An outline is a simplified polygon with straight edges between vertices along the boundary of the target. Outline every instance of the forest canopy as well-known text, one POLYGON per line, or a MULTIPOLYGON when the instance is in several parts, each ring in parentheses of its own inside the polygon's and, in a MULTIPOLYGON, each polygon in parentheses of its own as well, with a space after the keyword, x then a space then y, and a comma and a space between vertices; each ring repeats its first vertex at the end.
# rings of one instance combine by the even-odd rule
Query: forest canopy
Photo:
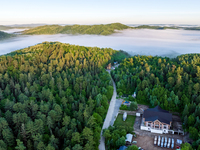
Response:
POLYGON ((127 56, 121 51, 116 51, 109 48, 86 47, 60 43, 58 42, 46 42, 17 51, 0 57, 0 149, 4 150, 19 149, 57 150, 63 149, 68 150, 91 150, 98 149, 101 129, 113 92, 111 77, 108 72, 106 72, 104 68, 108 63, 112 63, 117 57, 122 55, 127 56))
POLYGON ((165 57, 166 58, 155 56, 135 56, 124 60, 111 74, 116 84, 118 95, 121 91, 124 96, 131 95, 135 92, 137 93, 136 101, 140 104, 146 104, 152 107, 159 105, 164 109, 168 110, 172 112, 180 112, 183 124, 183 128, 190 133, 190 138, 193 139, 193 147, 197 149, 200 144, 200 92, 200 54, 185 54, 172 59, 165 57))
POLYGON ((115 30, 121 30, 129 28, 131 28, 131 27, 124 25, 120 23, 111 23, 113 24, 109 24, 91 25, 68 25, 64 26, 56 25, 48 25, 36 27, 28 30, 23 31, 23 34, 30 34, 28 35, 37 34, 90 34, 105 35, 109 35, 116 32, 115 30))

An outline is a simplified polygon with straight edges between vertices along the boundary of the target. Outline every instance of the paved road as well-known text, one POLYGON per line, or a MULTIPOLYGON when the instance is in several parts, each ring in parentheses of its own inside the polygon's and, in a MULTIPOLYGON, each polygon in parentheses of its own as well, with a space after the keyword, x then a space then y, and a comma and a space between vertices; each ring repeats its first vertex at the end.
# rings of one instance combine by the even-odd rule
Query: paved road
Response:
MULTIPOLYGON (((116 98, 117 95, 115 82, 114 82, 112 78, 113 86, 114 89, 113 94, 112 99, 111 99, 108 111, 103 125, 101 133, 101 137, 100 141, 99 150, 105 150, 105 139, 102 135, 103 129, 107 128, 111 125, 113 116, 115 116, 114 111, 115 110, 116 98)), ((110 70, 106 70, 109 72, 110 74, 110 70)))

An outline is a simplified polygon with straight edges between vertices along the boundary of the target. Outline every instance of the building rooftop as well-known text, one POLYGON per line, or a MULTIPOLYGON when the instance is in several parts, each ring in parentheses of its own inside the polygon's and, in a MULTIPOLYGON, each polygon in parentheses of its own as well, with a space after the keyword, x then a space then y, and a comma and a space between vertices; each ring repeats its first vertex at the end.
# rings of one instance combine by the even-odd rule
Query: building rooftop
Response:
POLYGON ((167 124, 171 124, 170 123, 172 120, 172 114, 167 111, 162 109, 162 108, 159 107, 161 106, 157 106, 154 108, 146 109, 144 112, 143 118, 144 116, 146 122, 147 121, 152 121, 159 120, 159 121, 167 124))

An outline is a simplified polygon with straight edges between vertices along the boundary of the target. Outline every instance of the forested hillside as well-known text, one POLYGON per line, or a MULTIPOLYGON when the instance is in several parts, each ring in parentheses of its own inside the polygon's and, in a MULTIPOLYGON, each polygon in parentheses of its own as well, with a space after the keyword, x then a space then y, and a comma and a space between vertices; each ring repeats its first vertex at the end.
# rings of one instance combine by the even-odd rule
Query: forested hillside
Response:
POLYGON ((14 35, 10 34, 0 31, 0 40, 2 40, 13 36, 14 35))
POLYGON ((164 109, 169 110, 175 112, 179 112, 182 114, 183 126, 190 133, 190 137, 196 142, 193 142, 193 147, 197 148, 200 143, 200 92, 200 54, 189 54, 185 55, 181 55, 174 59, 158 57, 146 56, 135 56, 125 60, 121 63, 117 69, 111 72, 112 75, 116 83, 118 93, 122 92, 124 94, 128 95, 132 95, 135 90, 137 93, 136 102, 146 104, 153 106, 160 105, 164 109))
POLYGON ((56 25, 49 25, 41 26, 30 29, 23 32, 23 34, 27 34, 31 35, 36 34, 92 34, 103 35, 107 35, 111 34, 115 32, 115 30, 121 30, 126 29, 131 27, 118 23, 111 23, 113 24, 108 24, 102 25, 104 24, 98 25, 68 25, 64 26, 56 25))
POLYGON ((108 48, 104 49, 71 45, 67 44, 49 42, 45 42, 41 44, 13 52, 5 56, 0 56, 0 149, 5 150, 9 149, 50 150, 63 150, 91 150, 98 149, 101 129, 113 92, 112 82, 109 74, 105 71, 104 66, 110 62, 114 61, 120 55, 124 55, 123 52, 113 50, 108 48))

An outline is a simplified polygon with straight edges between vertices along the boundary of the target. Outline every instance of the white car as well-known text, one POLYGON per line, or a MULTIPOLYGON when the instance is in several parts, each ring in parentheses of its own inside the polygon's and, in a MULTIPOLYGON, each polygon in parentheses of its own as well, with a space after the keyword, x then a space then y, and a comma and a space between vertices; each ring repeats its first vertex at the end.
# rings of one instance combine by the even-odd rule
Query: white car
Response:
POLYGON ((160 146, 160 140, 158 140, 158 146, 160 146))
POLYGON ((156 145, 157 144, 157 140, 154 140, 154 145, 156 145))
POLYGON ((165 140, 164 147, 167 147, 167 137, 165 137, 165 140))
POLYGON ((172 137, 172 144, 174 144, 174 139, 172 137))
POLYGON ((169 137, 168 141, 167 148, 170 148, 170 144, 171 140, 169 137))
POLYGON ((174 143, 171 144, 171 149, 175 148, 174 147, 174 143))
POLYGON ((154 141, 156 140, 157 142, 157 136, 155 136, 154 141))
POLYGON ((163 147, 163 142, 161 142, 161 147, 163 147))

